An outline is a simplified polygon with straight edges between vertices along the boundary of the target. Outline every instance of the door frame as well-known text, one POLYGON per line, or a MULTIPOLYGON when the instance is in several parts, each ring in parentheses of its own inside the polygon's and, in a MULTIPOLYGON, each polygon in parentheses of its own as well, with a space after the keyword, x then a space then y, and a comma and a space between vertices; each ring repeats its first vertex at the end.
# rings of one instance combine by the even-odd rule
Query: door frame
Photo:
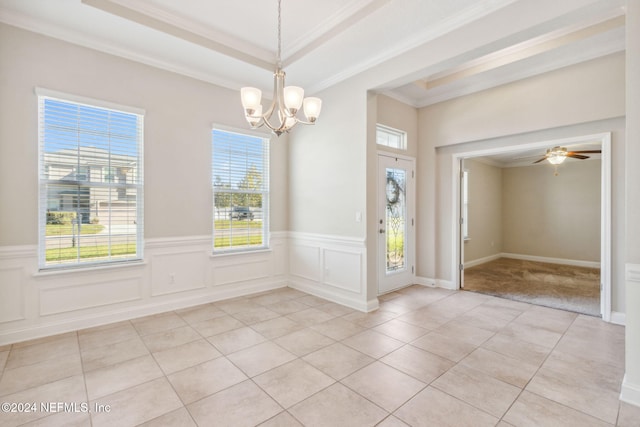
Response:
POLYGON ((456 218, 453 222, 451 231, 452 241, 457 243, 453 245, 451 272, 455 289, 460 289, 462 276, 459 265, 463 265, 463 248, 460 223, 461 219, 461 196, 460 192, 461 178, 460 161, 466 158, 533 149, 545 149, 550 147, 568 145, 589 142, 599 142, 601 146, 601 199, 600 203, 601 215, 601 226, 600 275, 601 287, 600 296, 601 316, 604 321, 611 322, 611 184, 611 132, 578 136, 496 148, 492 148, 456 153, 452 155, 453 208, 456 218))
MULTIPOLYGON (((413 183, 411 191, 406 196, 411 197, 413 201, 410 211, 407 212, 409 217, 415 221, 412 227, 407 229, 411 236, 411 244, 407 244, 407 250, 411 252, 410 264, 412 269, 411 276, 414 283, 416 276, 415 266, 416 262, 416 226, 415 222, 416 216, 416 207, 417 203, 416 196, 417 193, 416 188, 416 158, 406 155, 393 153, 387 151, 377 150, 376 157, 376 225, 376 230, 379 229, 378 218, 381 201, 380 198, 381 190, 379 186, 380 181, 379 177, 380 169, 380 157, 386 157, 394 159, 399 159, 411 162, 411 166, 414 176, 412 177, 413 183)), ((379 237, 376 231, 376 283, 377 295, 381 295, 385 293, 392 292, 392 290, 381 292, 380 288, 381 274, 382 270, 379 237)))

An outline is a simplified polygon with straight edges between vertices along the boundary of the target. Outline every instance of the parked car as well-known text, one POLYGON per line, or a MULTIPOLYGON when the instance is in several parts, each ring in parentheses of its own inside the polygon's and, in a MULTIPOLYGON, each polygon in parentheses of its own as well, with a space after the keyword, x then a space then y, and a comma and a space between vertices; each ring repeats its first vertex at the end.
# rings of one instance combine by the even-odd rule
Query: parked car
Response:
POLYGON ((254 219, 254 215, 248 207, 234 207, 229 215, 230 219, 242 220, 247 219, 252 220, 254 219))

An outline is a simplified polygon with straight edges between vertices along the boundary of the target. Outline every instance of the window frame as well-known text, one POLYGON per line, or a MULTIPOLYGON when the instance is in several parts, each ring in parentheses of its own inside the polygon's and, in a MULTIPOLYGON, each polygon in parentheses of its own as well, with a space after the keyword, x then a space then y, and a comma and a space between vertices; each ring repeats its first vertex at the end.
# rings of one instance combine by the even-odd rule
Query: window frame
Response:
MULTIPOLYGON (((273 135, 269 133, 236 128, 213 123, 211 130, 211 172, 210 179, 212 199, 212 255, 217 256, 229 254, 236 254, 249 253, 270 250, 270 192, 271 144, 273 135), (262 153, 263 187, 262 191, 257 192, 237 191, 231 190, 218 192, 228 194, 238 193, 257 194, 262 194, 262 244, 253 246, 248 245, 246 246, 216 248, 216 231, 215 223, 216 219, 221 219, 216 217, 216 186, 214 185, 216 178, 214 167, 214 158, 216 150, 214 144, 214 133, 217 131, 229 134, 235 134, 245 137, 257 138, 262 140, 262 153)), ((233 204, 228 208, 233 209, 233 204)))
MULTIPOLYGON (((122 105, 102 100, 36 87, 34 90, 37 102, 38 150, 38 263, 39 271, 49 271, 83 269, 91 268, 117 266, 140 263, 144 258, 144 122, 145 110, 140 108, 122 105), (45 163, 45 105, 46 99, 68 104, 136 116, 136 178, 134 183, 117 183, 110 181, 100 182, 96 188, 103 187, 117 192, 120 188, 127 189, 131 188, 135 189, 135 198, 136 250, 135 254, 123 258, 118 256, 84 261, 82 257, 78 256, 70 262, 58 262, 47 263, 46 256, 46 250, 47 237, 46 233, 47 215, 50 203, 47 186, 62 180, 50 178, 50 168, 45 163)), ((64 185, 77 186, 83 183, 89 183, 88 188, 92 187, 92 181, 76 179, 77 180, 65 180, 64 185)), ((113 233, 109 232, 107 245, 111 248, 113 233)), ((79 166, 78 169, 85 167, 88 175, 94 173, 89 166, 79 166)), ((109 156, 114 152, 109 148, 109 156)))
POLYGON ((407 151, 407 132, 385 125, 378 123, 376 125, 376 143, 378 147, 384 147, 390 149, 402 151, 407 151), (387 144, 383 144, 379 142, 379 133, 384 133, 390 135, 397 136, 401 142, 401 147, 395 147, 387 144))

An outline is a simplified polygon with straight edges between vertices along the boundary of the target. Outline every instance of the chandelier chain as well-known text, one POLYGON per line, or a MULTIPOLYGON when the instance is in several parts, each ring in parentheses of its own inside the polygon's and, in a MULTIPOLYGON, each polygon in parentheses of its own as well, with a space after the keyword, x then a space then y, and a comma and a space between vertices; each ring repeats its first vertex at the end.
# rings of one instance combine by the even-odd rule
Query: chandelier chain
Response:
POLYGON ((278 41, 277 62, 277 68, 281 68, 282 65, 281 60, 281 0, 278 0, 278 22, 277 35, 278 41))

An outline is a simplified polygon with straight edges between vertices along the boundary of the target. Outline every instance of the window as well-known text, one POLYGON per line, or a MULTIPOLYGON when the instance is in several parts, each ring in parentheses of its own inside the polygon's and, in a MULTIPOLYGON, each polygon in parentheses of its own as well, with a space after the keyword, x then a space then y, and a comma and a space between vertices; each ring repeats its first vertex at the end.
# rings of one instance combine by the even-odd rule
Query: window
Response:
POLYGON ((212 182, 214 206, 213 236, 214 244, 214 252, 268 248, 269 180, 269 139, 265 138, 217 129, 212 131, 212 182))
POLYGON ((377 129, 376 136, 377 144, 391 148, 402 150, 406 150, 406 132, 398 130, 382 125, 378 124, 377 129))
POLYGON ((142 259, 143 210, 142 195, 143 188, 142 158, 143 113, 130 107, 105 108, 106 103, 91 101, 38 89, 39 127, 39 255, 41 268, 78 266, 137 260, 142 259))

